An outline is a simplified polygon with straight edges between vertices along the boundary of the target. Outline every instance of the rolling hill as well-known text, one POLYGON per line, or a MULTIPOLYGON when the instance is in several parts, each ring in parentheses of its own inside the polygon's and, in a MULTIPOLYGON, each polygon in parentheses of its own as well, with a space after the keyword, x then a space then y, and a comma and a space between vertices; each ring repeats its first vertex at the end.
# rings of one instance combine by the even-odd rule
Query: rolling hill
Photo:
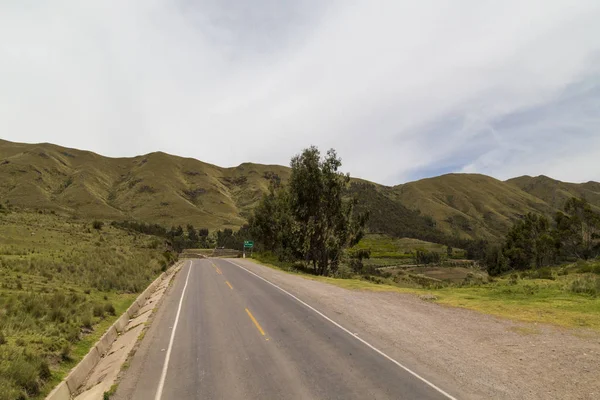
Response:
MULTIPOLYGON (((23 144, 0 140, 0 200, 27 209, 45 209, 76 216, 109 220, 133 219, 170 226, 191 223, 196 227, 217 228, 236 228, 242 225, 268 186, 270 178, 276 176, 285 181, 289 177, 290 169, 284 166, 247 163, 231 168, 223 168, 194 159, 175 156, 160 152, 129 158, 109 158, 91 152, 66 148, 50 144, 23 144)), ((369 230, 375 232, 435 241, 440 235, 461 238, 484 238, 493 240, 503 235, 514 221, 530 211, 551 215, 571 196, 584 197, 594 205, 600 208, 600 183, 590 182, 582 184, 566 183, 543 177, 520 177, 503 182, 488 176, 475 174, 449 174, 390 187, 357 179, 352 180, 351 191, 359 200, 359 208, 370 211, 369 230)))
POLYGON ((574 197, 584 198, 600 211, 600 183, 591 181, 586 183, 577 184, 559 181, 542 175, 537 177, 525 176, 510 179, 506 182, 511 184, 528 193, 544 201, 551 206, 555 208, 562 209, 567 199, 574 197))
POLYGON ((43 209, 96 218, 111 219, 132 219, 169 225, 190 223, 207 228, 238 227, 243 224, 253 206, 268 188, 269 177, 275 174, 285 179, 289 173, 289 168, 247 163, 234 168, 222 168, 193 159, 173 156, 159 152, 131 158, 107 158, 91 152, 65 148, 50 144, 23 144, 0 141, 0 198, 15 205, 28 208, 43 209))
POLYGON ((412 209, 418 210, 423 214, 430 216, 435 220, 439 229, 454 236, 492 239, 505 233, 509 228, 514 220, 530 212, 549 214, 553 212, 553 208, 541 199, 514 186, 485 175, 473 174, 449 174, 420 180, 393 187, 392 191, 397 201, 412 209))

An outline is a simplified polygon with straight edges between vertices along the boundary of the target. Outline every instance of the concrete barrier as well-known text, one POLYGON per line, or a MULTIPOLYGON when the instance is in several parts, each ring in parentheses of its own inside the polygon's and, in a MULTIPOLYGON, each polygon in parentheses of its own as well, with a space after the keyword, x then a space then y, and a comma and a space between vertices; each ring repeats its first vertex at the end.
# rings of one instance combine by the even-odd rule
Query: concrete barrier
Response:
POLYGON ((126 312, 115 322, 114 327, 118 333, 123 333, 125 329, 128 324, 130 318, 127 312, 126 312))
POLYGON ((86 356, 81 360, 79 364, 72 369, 67 378, 66 381, 67 384, 71 393, 75 393, 80 386, 85 382, 85 380, 92 370, 100 360, 100 355, 95 345, 86 356))
POLYGON ((131 318, 136 314, 140 307, 140 306, 136 299, 132 304, 127 310, 126 312, 129 317, 130 318, 131 318))
POLYGON ((118 337, 118 333, 114 325, 109 328, 109 329, 100 339, 96 345, 97 350, 100 356, 104 356, 114 341, 118 337))
POLYGON ((121 317, 116 321, 90 350, 86 356, 71 370, 67 377, 52 390, 45 400, 70 400, 72 395, 76 393, 98 363, 103 355, 108 351, 118 336, 123 333, 131 318, 134 317, 143 304, 151 295, 164 279, 172 274, 181 266, 182 262, 180 261, 167 270, 168 273, 164 272, 144 290, 121 317))
POLYGON ((71 393, 65 381, 64 381, 54 388, 46 398, 46 400, 70 400, 71 398, 71 393))

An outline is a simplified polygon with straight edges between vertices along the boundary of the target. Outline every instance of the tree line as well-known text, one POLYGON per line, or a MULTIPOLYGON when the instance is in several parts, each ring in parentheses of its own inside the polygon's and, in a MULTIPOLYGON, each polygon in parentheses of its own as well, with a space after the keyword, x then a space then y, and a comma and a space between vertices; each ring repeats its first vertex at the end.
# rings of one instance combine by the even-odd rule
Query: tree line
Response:
POLYGON ((165 239, 166 243, 175 251, 179 252, 187 248, 206 248, 223 247, 235 249, 242 247, 246 228, 243 228, 236 232, 231 229, 227 228, 210 232, 208 228, 200 228, 196 229, 192 224, 186 224, 185 230, 181 225, 173 226, 169 229, 159 224, 148 224, 143 222, 131 221, 113 221, 111 225, 117 228, 137 232, 144 234, 157 236, 165 239))
POLYGON ((551 221, 546 216, 529 213, 521 220, 516 222, 510 230, 501 244, 493 245, 488 245, 480 249, 478 256, 486 267, 490 275, 497 275, 512 270, 524 270, 549 266, 564 261, 571 261, 579 259, 585 260, 600 256, 600 213, 596 212, 585 199, 571 198, 566 203, 563 210, 556 213, 551 221))

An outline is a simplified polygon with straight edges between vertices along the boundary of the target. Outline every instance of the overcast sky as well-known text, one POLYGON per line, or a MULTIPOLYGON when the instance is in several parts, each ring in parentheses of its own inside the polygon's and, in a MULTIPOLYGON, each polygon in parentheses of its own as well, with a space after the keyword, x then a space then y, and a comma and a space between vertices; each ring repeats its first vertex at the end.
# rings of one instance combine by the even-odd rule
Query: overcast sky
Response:
POLYGON ((600 180, 600 0, 407 1, 239 0, 0 0, 0 138, 23 142, 49 142, 115 156, 132 156, 159 150, 229 167, 247 161, 288 165, 291 156, 313 143, 323 150, 334 146, 343 160, 343 168, 353 175, 389 185, 449 172, 479 172, 503 179, 520 175, 547 175, 567 181, 600 180))

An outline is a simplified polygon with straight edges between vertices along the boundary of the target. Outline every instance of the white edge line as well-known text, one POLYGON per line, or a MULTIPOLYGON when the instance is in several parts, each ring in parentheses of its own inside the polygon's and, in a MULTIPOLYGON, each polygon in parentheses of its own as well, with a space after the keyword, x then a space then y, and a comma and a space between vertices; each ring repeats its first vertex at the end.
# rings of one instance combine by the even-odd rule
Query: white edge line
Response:
POLYGON ((431 382, 397 361, 363 339, 355 335, 350 331, 324 314, 284 289, 264 278, 244 267, 230 260, 224 260, 242 269, 278 289, 325 319, 355 339, 361 342, 379 354, 426 384, 451 400, 458 400, 431 382))
POLYGON ((182 293, 179 303, 178 308, 171 335, 160 379, 159 383, 155 397, 155 400, 161 400, 162 394, 167 373, 168 367, 176 330, 181 310, 184 297, 188 283, 189 278, 192 267, 192 261, 190 261, 190 264, 184 287, 182 293))

